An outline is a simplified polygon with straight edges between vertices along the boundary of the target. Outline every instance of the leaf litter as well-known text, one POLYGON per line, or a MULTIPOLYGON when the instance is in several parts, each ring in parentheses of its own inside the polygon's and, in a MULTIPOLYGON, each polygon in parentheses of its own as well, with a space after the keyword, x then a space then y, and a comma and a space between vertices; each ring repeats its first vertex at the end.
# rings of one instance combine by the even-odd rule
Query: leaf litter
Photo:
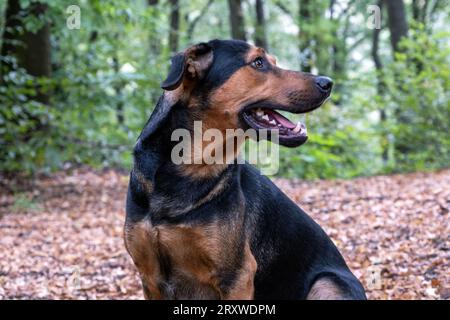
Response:
MULTIPOLYGON (((125 249, 123 239, 124 207, 128 175, 120 171, 110 170, 99 171, 84 168, 60 173, 34 180, 0 177, 0 299, 143 299, 138 273, 125 249)), ((313 217, 325 230, 341 251, 351 269, 362 282, 370 299, 450 299, 450 233, 449 222, 450 200, 450 169, 437 172, 369 177, 350 180, 335 180, 307 182, 299 180, 275 179, 276 184, 313 217)))

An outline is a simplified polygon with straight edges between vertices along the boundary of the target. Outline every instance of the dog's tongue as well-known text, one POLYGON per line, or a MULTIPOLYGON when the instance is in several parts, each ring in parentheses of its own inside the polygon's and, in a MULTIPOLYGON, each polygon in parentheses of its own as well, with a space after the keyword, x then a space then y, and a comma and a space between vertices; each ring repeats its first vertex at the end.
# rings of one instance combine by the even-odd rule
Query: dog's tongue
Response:
POLYGON ((269 117, 271 117, 273 118, 279 123, 283 126, 289 129, 292 129, 296 127, 296 124, 293 123, 288 119, 277 112, 272 110, 265 110, 265 113, 269 115, 269 117))

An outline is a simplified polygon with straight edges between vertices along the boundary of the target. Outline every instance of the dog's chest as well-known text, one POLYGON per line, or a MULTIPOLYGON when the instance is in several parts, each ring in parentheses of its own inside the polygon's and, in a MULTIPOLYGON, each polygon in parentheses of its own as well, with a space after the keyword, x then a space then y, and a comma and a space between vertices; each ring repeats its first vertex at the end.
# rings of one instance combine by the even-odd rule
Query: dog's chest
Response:
POLYGON ((215 299, 220 297, 219 281, 223 266, 229 265, 226 260, 233 259, 233 251, 225 245, 230 240, 226 238, 224 230, 216 224, 200 225, 153 225, 146 219, 145 221, 131 225, 125 228, 125 239, 127 248, 141 274, 143 281, 147 286, 149 298, 178 299, 206 298, 215 299))

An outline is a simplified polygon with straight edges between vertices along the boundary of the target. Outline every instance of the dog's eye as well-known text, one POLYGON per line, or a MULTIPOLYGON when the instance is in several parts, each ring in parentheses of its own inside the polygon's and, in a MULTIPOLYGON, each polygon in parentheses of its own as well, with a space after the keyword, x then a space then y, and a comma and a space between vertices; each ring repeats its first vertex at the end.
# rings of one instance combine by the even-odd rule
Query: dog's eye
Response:
POLYGON ((252 67, 257 68, 255 69, 260 69, 264 67, 263 59, 261 57, 257 57, 252 63, 252 67))

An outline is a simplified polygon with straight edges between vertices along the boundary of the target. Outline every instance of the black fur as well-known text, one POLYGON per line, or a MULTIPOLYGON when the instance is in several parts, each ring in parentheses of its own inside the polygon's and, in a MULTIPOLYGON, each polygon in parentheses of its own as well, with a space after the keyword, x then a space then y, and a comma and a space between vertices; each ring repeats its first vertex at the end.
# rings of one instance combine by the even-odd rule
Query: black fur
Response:
POLYGON ((183 78, 183 75, 185 71, 186 66, 185 61, 186 63, 186 59, 183 53, 179 53, 172 58, 171 63, 170 69, 168 75, 168 76, 165 81, 161 84, 161 88, 165 90, 172 90, 179 86, 183 78))
POLYGON ((209 42, 209 44, 212 48, 214 53, 214 62, 204 80, 199 86, 200 90, 207 92, 210 92, 221 85, 234 73, 240 68, 246 65, 244 58, 250 47, 246 42, 237 40, 214 40, 209 42))
MULTIPOLYGON (((131 174, 126 207, 128 225, 148 218, 155 227, 162 224, 173 225, 180 223, 206 226, 214 220, 224 224, 242 220, 242 239, 247 238, 258 265, 255 281, 255 299, 305 299, 316 280, 325 277, 332 280, 349 299, 365 299, 365 293, 360 283, 348 268, 337 248, 321 228, 301 209, 255 168, 247 164, 242 165, 231 164, 216 178, 195 179, 180 175, 177 166, 170 161, 171 142, 170 135, 173 129, 186 126, 186 117, 187 107, 179 103, 169 108, 162 97, 139 138, 134 151, 135 161, 133 170, 131 174), (213 189, 221 180, 225 188, 216 197, 194 209, 186 211, 189 206, 195 204, 213 189), (143 187, 138 175, 152 182, 153 189, 150 193, 143 187)), ((249 48, 247 43, 239 41, 223 41, 215 40, 208 43, 214 52, 214 63, 196 90, 205 95, 225 82, 234 72, 245 64, 243 57, 249 48)), ((243 242, 236 244, 236 254, 229 258, 230 265, 226 266, 222 282, 224 290, 232 284, 235 276, 233 272, 239 268, 243 242)), ((161 257, 166 278, 170 276, 170 257, 161 257)), ((166 82, 167 87, 179 81, 178 76, 174 76, 166 82)), ((176 71, 181 67, 174 65, 176 71)), ((175 64, 179 62, 177 57, 175 64)))

